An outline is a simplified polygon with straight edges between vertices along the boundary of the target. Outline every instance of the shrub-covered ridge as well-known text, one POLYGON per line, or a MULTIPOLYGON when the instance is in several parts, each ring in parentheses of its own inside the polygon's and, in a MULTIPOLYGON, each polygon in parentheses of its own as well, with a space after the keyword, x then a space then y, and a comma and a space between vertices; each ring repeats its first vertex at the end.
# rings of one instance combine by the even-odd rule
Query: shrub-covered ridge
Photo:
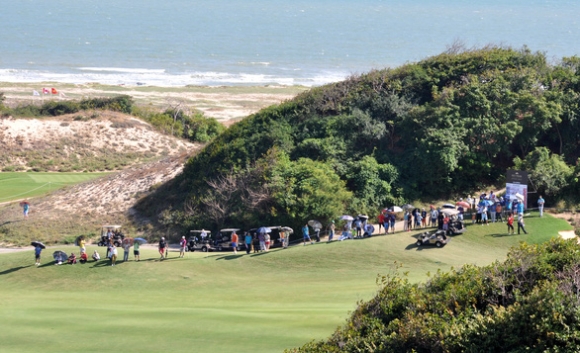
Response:
POLYGON ((411 284, 398 272, 378 278, 382 287, 372 300, 360 304, 344 327, 340 328, 327 341, 313 342, 287 352, 510 352, 575 352, 580 345, 580 252, 575 241, 554 240, 547 243, 532 246, 522 243, 520 247, 511 250, 506 261, 483 267, 467 265, 448 273, 436 273, 426 284, 411 284))

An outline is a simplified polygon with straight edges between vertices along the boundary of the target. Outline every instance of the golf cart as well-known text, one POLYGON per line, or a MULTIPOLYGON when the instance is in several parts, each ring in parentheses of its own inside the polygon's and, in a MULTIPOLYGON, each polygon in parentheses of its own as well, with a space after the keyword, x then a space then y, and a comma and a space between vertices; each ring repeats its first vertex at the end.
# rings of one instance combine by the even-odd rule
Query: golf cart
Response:
POLYGON ((204 230, 190 230, 190 237, 188 241, 186 250, 191 252, 196 251, 208 252, 209 251, 214 251, 214 247, 212 245, 211 236, 211 232, 204 230))
POLYGON ((437 247, 442 247, 448 243, 449 239, 443 230, 438 230, 434 232, 426 232, 416 235, 417 239, 416 244, 419 247, 426 245, 434 245, 437 247))
POLYGON ((224 228, 219 231, 214 241, 214 245, 217 251, 229 250, 233 250, 231 240, 231 236, 235 231, 238 235, 238 242, 236 250, 239 251, 240 249, 241 236, 239 232, 241 230, 237 228, 224 228))
MULTIPOLYGON (((269 232, 270 236, 270 248, 281 247, 288 246, 289 242, 290 236, 294 232, 291 227, 283 226, 270 226, 266 227, 271 231, 269 232), (280 232, 284 232, 285 238, 280 237, 280 232), (288 243, 284 244, 284 241, 288 241, 288 243)), ((259 249, 259 242, 257 234, 257 230, 262 227, 257 228, 253 228, 247 231, 252 236, 254 249, 259 249)))
POLYGON ((444 208, 439 211, 448 216, 450 220, 448 226, 447 235, 458 235, 464 233, 466 229, 463 220, 460 220, 458 216, 460 211, 453 209, 444 208))
POLYGON ((101 225, 101 234, 100 239, 97 246, 107 246, 109 238, 108 233, 111 232, 110 241, 117 247, 121 246, 122 242, 125 237, 121 230, 122 226, 120 225, 101 225))

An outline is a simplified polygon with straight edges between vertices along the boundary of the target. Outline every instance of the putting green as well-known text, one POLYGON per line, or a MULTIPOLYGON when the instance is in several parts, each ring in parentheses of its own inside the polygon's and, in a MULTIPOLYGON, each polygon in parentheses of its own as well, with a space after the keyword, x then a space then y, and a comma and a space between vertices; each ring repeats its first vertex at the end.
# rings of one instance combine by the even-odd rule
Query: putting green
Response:
MULTIPOLYGON (((339 242, 294 246, 287 250, 275 249, 267 253, 252 254, 212 253, 188 253, 182 260, 172 251, 168 260, 159 261, 155 249, 143 249, 142 262, 131 261, 112 267, 106 262, 56 266, 50 261, 53 250, 78 251, 75 247, 50 248, 43 251, 43 265, 35 268, 33 250, 0 255, 0 337, 3 352, 60 352, 64 349, 88 351, 157 352, 276 352, 330 336, 335 328, 343 324, 358 301, 370 299, 377 292, 376 277, 392 272, 394 261, 403 264, 402 271, 408 271, 410 281, 425 281, 427 272, 445 271, 466 263, 481 265, 504 259, 508 249, 523 240, 532 243, 544 242, 562 230, 572 229, 566 222, 549 216, 540 219, 534 215, 526 220, 529 235, 507 236, 505 224, 485 226, 469 226, 466 233, 455 237, 444 248, 426 247, 417 248, 411 233, 405 233, 339 242)), ((105 248, 88 247, 89 253, 96 249, 104 256, 105 248)))

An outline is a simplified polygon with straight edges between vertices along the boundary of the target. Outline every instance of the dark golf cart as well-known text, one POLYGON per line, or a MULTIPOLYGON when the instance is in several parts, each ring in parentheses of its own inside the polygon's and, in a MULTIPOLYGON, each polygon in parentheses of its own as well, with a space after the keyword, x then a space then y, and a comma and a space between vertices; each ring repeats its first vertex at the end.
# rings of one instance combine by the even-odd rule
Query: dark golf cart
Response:
POLYGON ((442 247, 448 243, 449 239, 444 230, 438 230, 434 232, 426 232, 416 235, 417 238, 416 245, 420 247, 426 245, 434 245, 437 247, 442 247))
POLYGON ((214 241, 214 246, 217 251, 233 251, 231 240, 231 236, 235 231, 238 235, 238 242, 236 250, 238 251, 240 250, 241 238, 240 229, 234 228, 224 228, 219 231, 214 241))
POLYGON ((188 241, 186 250, 191 252, 196 251, 207 252, 215 250, 213 246, 213 242, 211 238, 211 232, 204 230, 190 230, 190 237, 188 241))
MULTIPOLYGON (((289 237, 293 232, 292 228, 285 226, 270 226, 268 227, 264 227, 269 229, 270 239, 270 248, 281 247, 287 247, 289 242, 289 237), (285 237, 281 239, 280 233, 284 231, 285 237), (285 246, 285 241, 287 242, 285 246)), ((252 236, 254 249, 259 249, 259 242, 257 234, 257 230, 262 227, 257 228, 253 228, 247 231, 252 236)))
POLYGON ((121 230, 122 226, 120 225, 102 225, 101 228, 101 236, 97 246, 107 246, 108 242, 108 234, 110 230, 111 234, 111 241, 116 247, 120 247, 125 237, 121 230))
POLYGON ((450 221, 449 220, 447 235, 458 235, 464 233, 466 229, 463 220, 459 220, 459 210, 443 208, 440 212, 441 212, 449 217, 450 221))

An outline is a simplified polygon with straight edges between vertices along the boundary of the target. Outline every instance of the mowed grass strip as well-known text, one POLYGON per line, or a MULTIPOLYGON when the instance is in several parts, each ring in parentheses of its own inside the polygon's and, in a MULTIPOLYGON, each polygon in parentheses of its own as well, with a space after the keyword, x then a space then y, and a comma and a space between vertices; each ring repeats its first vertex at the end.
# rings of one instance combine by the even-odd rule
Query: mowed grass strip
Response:
POLYGON ((7 202, 20 199, 41 196, 68 185, 72 185, 107 175, 107 173, 42 173, 20 172, 2 172, 0 175, 0 202, 7 202))
MULTIPOLYGON (((107 261, 74 266, 53 264, 51 254, 56 250, 79 253, 77 247, 55 247, 43 251, 43 266, 34 267, 34 250, 0 255, 0 337, 3 352, 19 352, 28 351, 59 352, 68 347, 85 351, 159 352, 276 352, 330 336, 336 327, 342 325, 359 300, 369 300, 377 292, 376 277, 393 272, 394 262, 400 263, 412 282, 425 281, 427 272, 445 271, 467 264, 485 265, 505 258, 508 249, 521 241, 540 243, 556 236, 559 231, 572 229, 565 221, 548 216, 540 218, 533 214, 525 220, 529 235, 508 236, 504 222, 488 226, 470 225, 465 234, 454 237, 448 245, 440 249, 433 247, 417 247, 412 232, 339 242, 296 245, 287 250, 275 249, 267 253, 252 254, 212 253, 189 253, 181 260, 176 252, 170 252, 170 259, 159 262, 157 250, 142 248, 142 262, 131 261, 111 267, 107 261)), ((89 254, 97 249, 104 258, 105 248, 88 247, 89 254)))

